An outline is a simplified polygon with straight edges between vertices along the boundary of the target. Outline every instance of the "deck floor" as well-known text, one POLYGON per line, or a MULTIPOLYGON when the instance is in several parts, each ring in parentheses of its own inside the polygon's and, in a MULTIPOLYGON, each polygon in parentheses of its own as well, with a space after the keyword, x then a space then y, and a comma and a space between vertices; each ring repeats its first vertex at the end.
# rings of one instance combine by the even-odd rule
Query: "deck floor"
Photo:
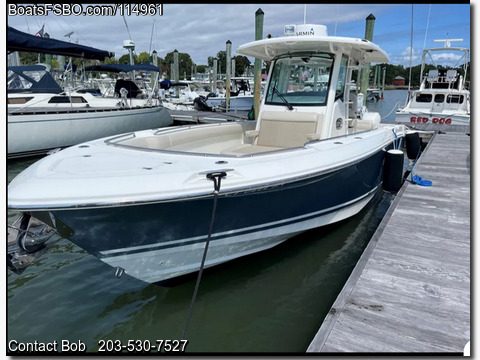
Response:
POLYGON ((464 347, 470 339, 470 275, 471 271, 470 256, 470 137, 464 133, 450 133, 434 135, 414 168, 414 173, 433 182, 432 187, 425 187, 405 182, 366 249, 306 352, 394 352, 463 353, 464 347))

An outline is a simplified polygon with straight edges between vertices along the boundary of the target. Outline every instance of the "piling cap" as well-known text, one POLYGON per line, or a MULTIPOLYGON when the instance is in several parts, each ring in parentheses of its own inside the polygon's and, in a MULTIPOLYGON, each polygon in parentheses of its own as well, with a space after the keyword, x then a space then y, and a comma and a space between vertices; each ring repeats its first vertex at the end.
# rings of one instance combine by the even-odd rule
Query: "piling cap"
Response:
POLYGON ((256 12, 255 14, 258 15, 264 15, 264 13, 262 9, 260 7, 256 12))
POLYGON ((368 20, 375 20, 376 19, 374 15, 372 14, 371 14, 365 19, 368 20))

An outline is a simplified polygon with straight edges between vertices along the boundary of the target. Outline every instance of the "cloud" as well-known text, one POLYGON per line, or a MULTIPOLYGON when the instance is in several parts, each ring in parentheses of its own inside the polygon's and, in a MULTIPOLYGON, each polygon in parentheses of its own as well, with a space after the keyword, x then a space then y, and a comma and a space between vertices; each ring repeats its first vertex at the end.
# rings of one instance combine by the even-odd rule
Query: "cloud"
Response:
POLYGON ((398 65, 402 65, 405 67, 410 67, 410 62, 412 62, 413 67, 421 61, 422 50, 416 50, 414 47, 413 49, 409 46, 407 46, 404 50, 399 53, 395 54, 389 54, 390 59, 391 63, 398 65))
MULTIPOLYGON (((159 56, 164 58, 167 53, 176 49, 181 52, 189 53, 196 64, 206 64, 208 58, 225 49, 227 40, 232 41, 232 55, 236 55, 236 50, 240 45, 255 40, 255 12, 260 8, 265 12, 263 36, 267 34, 278 36, 283 34, 284 24, 303 24, 305 4, 192 4, 163 4, 163 16, 125 16, 126 24, 122 16, 55 16, 8 16, 8 25, 32 34, 38 31, 44 22, 46 31, 54 38, 65 40, 64 35, 69 32, 74 31, 71 39, 85 45, 116 52, 117 58, 127 53, 123 46, 123 41, 132 38, 136 46, 135 53, 156 50, 159 56)), ((406 44, 410 44, 410 18, 411 6, 398 4, 354 4, 306 4, 306 23, 327 25, 329 35, 341 36, 363 38, 365 34, 365 19, 371 12, 376 18, 373 41, 389 53, 392 63, 409 65, 409 53, 403 55, 406 44)), ((462 9, 469 9, 469 5, 456 6, 451 12, 453 17, 438 17, 434 24, 432 20, 428 35, 438 39, 435 33, 437 28, 443 32, 448 28, 456 28, 455 36, 463 37, 469 42, 469 17, 456 15, 462 9)), ((414 49, 424 43, 424 29, 419 29, 416 21, 414 49)), ((433 5, 432 14, 442 11, 448 12, 446 5, 433 5)), ((420 62, 420 52, 414 51, 414 62, 420 62)), ((421 24, 426 23, 422 18, 421 24)))

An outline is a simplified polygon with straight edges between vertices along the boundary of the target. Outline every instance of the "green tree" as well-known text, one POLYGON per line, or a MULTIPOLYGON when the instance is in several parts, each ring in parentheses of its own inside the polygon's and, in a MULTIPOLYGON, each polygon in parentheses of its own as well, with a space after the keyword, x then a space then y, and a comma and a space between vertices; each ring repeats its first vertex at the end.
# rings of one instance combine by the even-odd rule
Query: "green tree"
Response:
POLYGON ((150 63, 150 57, 148 53, 146 52, 141 52, 138 56, 138 63, 141 64, 146 64, 150 63))
MULTIPOLYGON (((36 64, 38 61, 38 55, 37 53, 27 52, 19 52, 19 54, 20 64, 25 65, 29 65, 36 64)), ((40 59, 42 62, 42 57, 44 60, 44 55, 41 55, 40 59)))
POLYGON ((116 58, 115 57, 111 57, 109 58, 105 58, 104 60, 104 64, 117 64, 118 62, 116 58))
MULTIPOLYGON (((188 53, 180 53, 179 51, 178 55, 179 69, 180 78, 181 77, 186 73, 188 78, 191 78, 191 70, 193 63, 192 59, 188 53)), ((168 68, 170 68, 171 64, 173 64, 174 58, 174 52, 169 52, 165 57, 164 63, 165 62, 168 68)), ((171 77, 171 70, 173 69, 169 69, 169 73, 171 77)))
POLYGON ((203 73, 207 72, 207 70, 208 66, 206 65, 197 65, 197 73, 203 73))
POLYGON ((247 68, 251 65, 250 60, 245 56, 238 55, 233 57, 234 61, 235 59, 235 72, 234 76, 239 76, 243 75, 246 69, 247 68))

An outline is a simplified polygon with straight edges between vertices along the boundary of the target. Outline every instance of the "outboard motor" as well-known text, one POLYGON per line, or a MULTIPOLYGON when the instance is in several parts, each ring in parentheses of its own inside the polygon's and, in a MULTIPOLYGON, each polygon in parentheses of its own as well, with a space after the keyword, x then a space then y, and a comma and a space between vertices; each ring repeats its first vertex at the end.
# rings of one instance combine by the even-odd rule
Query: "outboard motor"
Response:
POLYGON ((213 111, 212 107, 211 107, 207 104, 206 99, 202 96, 200 95, 199 97, 195 98, 193 102, 196 109, 200 111, 213 111))

